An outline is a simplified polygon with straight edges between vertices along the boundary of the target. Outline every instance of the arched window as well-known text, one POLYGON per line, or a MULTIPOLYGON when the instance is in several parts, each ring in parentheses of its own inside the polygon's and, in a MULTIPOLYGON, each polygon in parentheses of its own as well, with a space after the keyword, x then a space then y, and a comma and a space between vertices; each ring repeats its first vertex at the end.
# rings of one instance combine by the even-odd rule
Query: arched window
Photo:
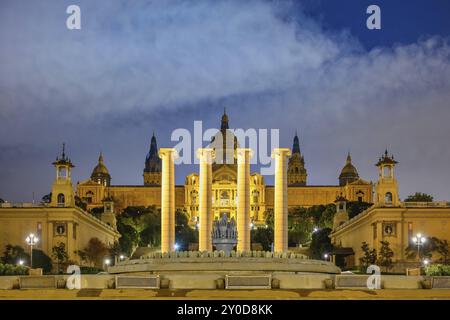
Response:
POLYGON ((85 201, 90 204, 91 202, 92 204, 92 200, 94 195, 92 191, 88 191, 85 196, 85 201))
POLYGON ((299 173, 299 169, 297 166, 295 169, 295 173, 298 174, 299 173))
POLYGON ((385 195, 385 202, 389 204, 392 203, 393 197, 391 192, 387 192, 385 195))
POLYGON ((385 178, 389 178, 392 177, 392 168, 389 166, 385 166, 383 170, 384 170, 384 176, 385 178))
POLYGON ((58 206, 64 206, 65 202, 65 198, 64 194, 60 193, 61 194, 58 194, 57 198, 57 202, 58 206))
POLYGON ((67 175, 67 171, 65 167, 59 167, 58 172, 58 178, 62 179, 66 179, 67 175))

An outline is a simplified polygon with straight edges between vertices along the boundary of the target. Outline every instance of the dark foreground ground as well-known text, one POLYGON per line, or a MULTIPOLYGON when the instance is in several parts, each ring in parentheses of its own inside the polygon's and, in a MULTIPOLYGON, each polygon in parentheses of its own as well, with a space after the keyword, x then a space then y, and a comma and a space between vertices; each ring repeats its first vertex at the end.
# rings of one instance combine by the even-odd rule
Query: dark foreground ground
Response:
POLYGON ((397 300, 402 299, 433 300, 440 299, 450 300, 450 289, 416 290, 391 290, 387 289, 379 290, 272 290, 173 290, 166 289, 160 290, 128 289, 123 290, 115 289, 87 289, 77 290, 55 289, 36 289, 32 290, 0 290, 0 300, 56 300, 60 299, 67 300, 87 299, 110 300, 130 300, 162 299, 201 300, 243 300, 247 299, 252 300, 264 299, 273 300, 303 300, 307 299, 330 300, 397 300))

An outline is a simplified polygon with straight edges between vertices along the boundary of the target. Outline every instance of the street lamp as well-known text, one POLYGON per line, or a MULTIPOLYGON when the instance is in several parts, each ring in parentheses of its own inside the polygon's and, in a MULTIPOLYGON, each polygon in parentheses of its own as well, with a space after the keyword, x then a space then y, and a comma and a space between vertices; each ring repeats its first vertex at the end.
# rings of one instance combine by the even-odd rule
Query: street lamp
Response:
POLYGON ((177 243, 175 243, 174 246, 174 250, 177 251, 180 247, 181 246, 177 243))
POLYGON ((26 239, 25 239, 27 243, 30 247, 30 268, 34 267, 33 266, 33 246, 36 245, 39 240, 32 232, 26 239))
POLYGON ((319 231, 318 227, 314 227, 312 233, 315 233, 319 231))
POLYGON ((24 265, 24 261, 23 260, 19 260, 18 263, 21 267, 22 266, 24 265))
POLYGON ((329 256, 330 255, 326 253, 323 255, 325 260, 328 261, 329 256))
POLYGON ((414 237, 413 236, 412 240, 417 247, 418 258, 420 262, 420 247, 426 242, 426 238, 421 235, 423 234, 419 233, 414 237))
POLYGON ((429 260, 428 259, 424 259, 423 262, 424 266, 427 267, 429 263, 429 260))
POLYGON ((125 256, 124 255, 120 255, 119 258, 122 262, 125 258, 125 256))

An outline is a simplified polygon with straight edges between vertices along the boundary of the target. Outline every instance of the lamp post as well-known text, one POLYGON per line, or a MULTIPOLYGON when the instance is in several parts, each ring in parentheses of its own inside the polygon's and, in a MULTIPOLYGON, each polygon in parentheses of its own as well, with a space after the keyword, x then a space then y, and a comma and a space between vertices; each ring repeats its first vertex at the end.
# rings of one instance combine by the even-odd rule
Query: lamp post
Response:
POLYGON ((36 245, 39 240, 39 239, 32 233, 25 239, 27 243, 30 247, 30 268, 33 268, 33 246, 36 245))
POLYGON ((417 251, 419 262, 420 260, 420 247, 426 242, 426 238, 421 235, 423 234, 419 233, 414 237, 412 239, 414 243, 417 247, 417 251))

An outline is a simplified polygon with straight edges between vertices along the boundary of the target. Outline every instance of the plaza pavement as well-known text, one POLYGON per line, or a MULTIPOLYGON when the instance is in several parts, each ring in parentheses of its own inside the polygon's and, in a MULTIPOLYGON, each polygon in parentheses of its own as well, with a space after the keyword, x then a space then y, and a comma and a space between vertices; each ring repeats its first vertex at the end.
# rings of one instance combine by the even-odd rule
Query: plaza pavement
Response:
POLYGON ((450 300, 450 289, 418 290, 389 289, 377 290, 271 290, 173 290, 166 289, 156 290, 132 289, 87 289, 77 290, 55 289, 32 289, 28 290, 0 290, 0 300, 93 300, 155 300, 159 299, 200 300, 273 300, 363 300, 401 300, 405 299, 422 300, 450 300))

